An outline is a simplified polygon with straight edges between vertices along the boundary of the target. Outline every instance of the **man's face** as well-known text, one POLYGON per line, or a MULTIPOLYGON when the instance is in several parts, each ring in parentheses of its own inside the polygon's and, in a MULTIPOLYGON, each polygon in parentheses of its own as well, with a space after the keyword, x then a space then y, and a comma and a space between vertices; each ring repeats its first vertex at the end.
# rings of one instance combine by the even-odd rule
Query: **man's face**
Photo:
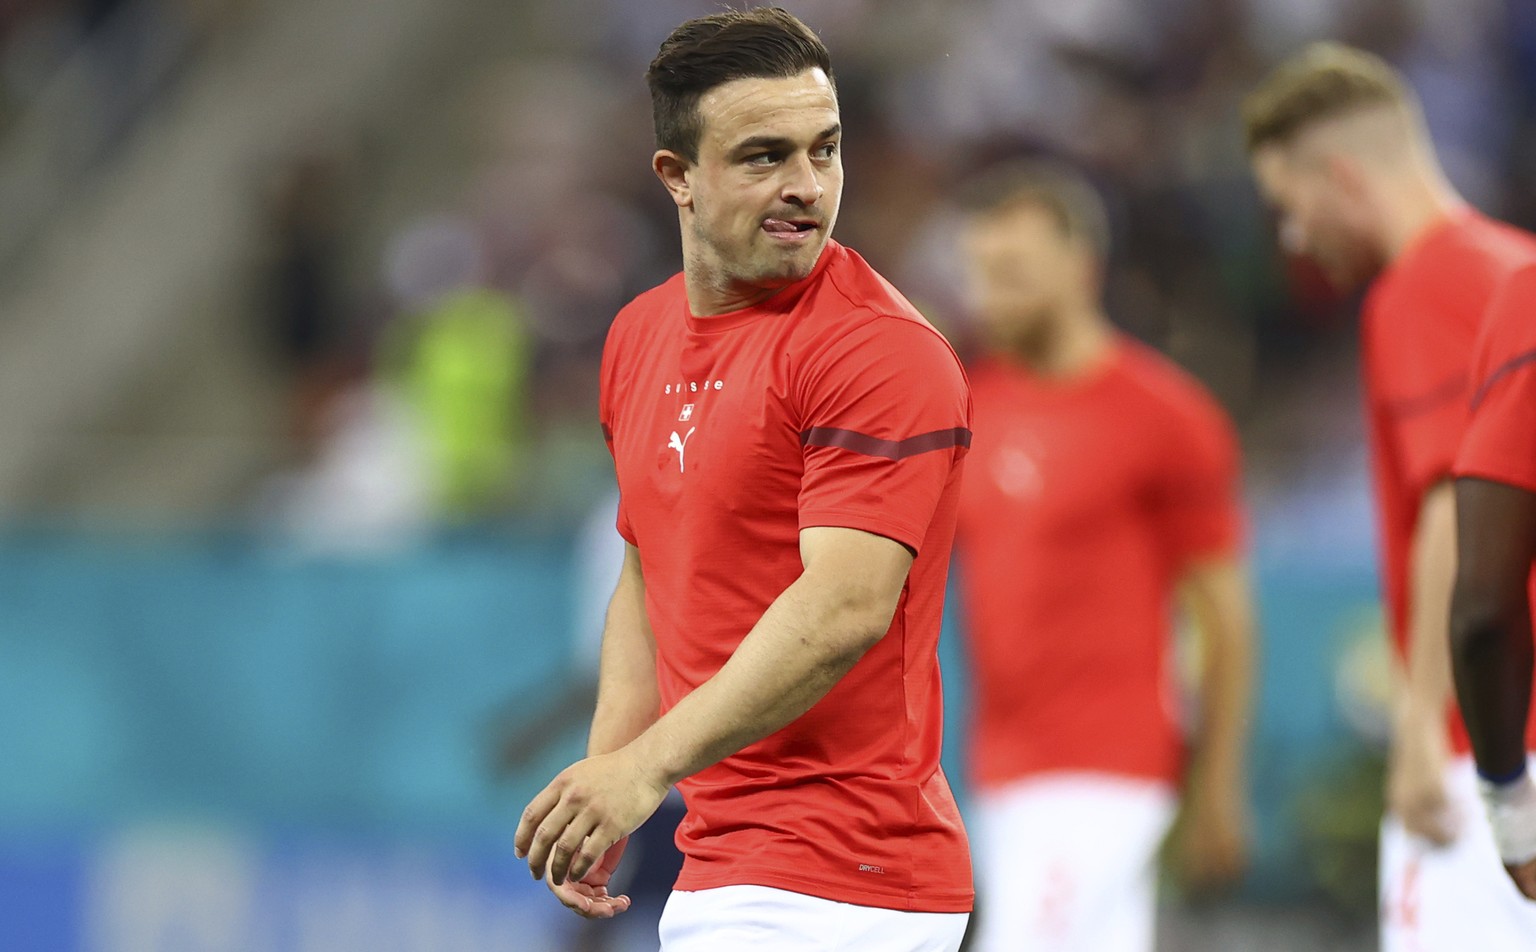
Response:
POLYGON ((1261 193, 1278 214, 1281 246, 1290 254, 1307 256, 1317 263, 1338 291, 1349 292, 1373 276, 1381 268, 1380 254, 1372 240, 1367 216, 1357 190, 1347 187, 1342 161, 1311 154, 1298 145, 1265 145, 1253 156, 1253 166, 1261 193))
POLYGON ((691 229, 701 259, 691 263, 707 270, 716 286, 774 289, 809 276, 835 224, 842 189, 841 128, 835 91, 823 70, 813 69, 791 78, 751 78, 732 81, 706 92, 698 104, 702 125, 697 162, 687 171, 690 201, 684 224, 691 229))
POLYGON ((967 222, 963 238, 967 272, 967 291, 970 304, 985 324, 988 336, 1001 345, 1013 346, 1037 335, 1065 307, 1090 294, 1093 281, 1093 256, 1079 243, 1067 238, 1053 214, 1036 203, 1018 202, 975 215, 967 222))

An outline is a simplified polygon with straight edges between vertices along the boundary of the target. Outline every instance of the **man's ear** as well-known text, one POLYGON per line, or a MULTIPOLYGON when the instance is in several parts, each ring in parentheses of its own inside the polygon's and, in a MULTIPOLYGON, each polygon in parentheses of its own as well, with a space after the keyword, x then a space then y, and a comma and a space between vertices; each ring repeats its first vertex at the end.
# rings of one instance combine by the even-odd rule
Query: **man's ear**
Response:
POLYGON ((688 175, 692 168, 692 163, 685 157, 671 150, 661 149, 653 154, 653 171, 665 187, 675 204, 680 208, 691 208, 693 202, 688 175))

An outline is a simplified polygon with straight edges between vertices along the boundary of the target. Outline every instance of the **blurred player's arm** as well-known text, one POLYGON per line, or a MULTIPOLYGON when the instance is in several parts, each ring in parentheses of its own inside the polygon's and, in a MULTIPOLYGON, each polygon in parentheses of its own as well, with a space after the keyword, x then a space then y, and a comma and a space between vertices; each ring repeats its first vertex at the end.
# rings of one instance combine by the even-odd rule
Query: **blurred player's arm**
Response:
POLYGON ((1444 846, 1456 836, 1455 819, 1449 809, 1444 779, 1447 762, 1446 712, 1452 689, 1451 666, 1447 623, 1456 568, 1456 497, 1451 482, 1442 480, 1423 495, 1410 552, 1407 665, 1394 704, 1392 745, 1388 764, 1387 807, 1410 832, 1444 846))
MULTIPOLYGON (((723 667, 630 743, 612 752, 587 758, 562 772, 527 808, 515 842, 537 876, 547 872, 552 883, 581 879, 608 847, 652 815, 668 787, 789 724, 822 698, 888 630, 914 557, 904 545, 879 535, 848 528, 812 527, 800 532, 803 573, 772 603, 723 667)), ((624 733, 615 726, 606 736, 614 739, 624 733)))
POLYGON ((638 547, 626 545, 624 561, 605 619, 601 646, 597 700, 587 747, 588 756, 616 751, 637 737, 657 719, 660 702, 655 663, 655 645, 645 608, 645 587, 638 547))
POLYGON ((1536 790, 1526 772, 1525 736, 1532 679, 1533 653, 1528 583, 1536 548, 1536 494, 1509 485, 1465 477, 1456 481, 1458 563, 1452 603, 1450 634, 1456 688, 1483 784, 1484 798, 1502 859, 1524 895, 1536 899, 1536 810, 1536 790))
POLYGON ((1178 591, 1201 639, 1203 665, 1199 683, 1201 722, 1193 742, 1193 758, 1186 787, 1180 826, 1181 865, 1188 882, 1197 888, 1213 886, 1238 876, 1247 864, 1249 823, 1246 796, 1246 752, 1251 720, 1255 657, 1253 608, 1246 566, 1238 558, 1217 558, 1198 561, 1184 571, 1178 591))

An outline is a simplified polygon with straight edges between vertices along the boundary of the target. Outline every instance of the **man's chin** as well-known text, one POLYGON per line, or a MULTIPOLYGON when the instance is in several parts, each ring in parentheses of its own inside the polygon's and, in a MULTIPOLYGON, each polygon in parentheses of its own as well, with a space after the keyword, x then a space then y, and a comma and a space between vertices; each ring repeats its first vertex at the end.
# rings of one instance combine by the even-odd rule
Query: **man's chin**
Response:
POLYGON ((779 260, 765 268, 765 278, 787 284, 797 282, 809 276, 814 269, 825 246, 825 239, 813 244, 779 249, 779 260))

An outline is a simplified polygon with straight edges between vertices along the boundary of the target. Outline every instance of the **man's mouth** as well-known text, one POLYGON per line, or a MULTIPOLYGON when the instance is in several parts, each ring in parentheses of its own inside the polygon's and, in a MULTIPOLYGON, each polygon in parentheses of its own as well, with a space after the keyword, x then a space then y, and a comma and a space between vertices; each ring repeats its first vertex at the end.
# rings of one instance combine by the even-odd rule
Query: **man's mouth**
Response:
POLYGON ((769 218, 763 222, 762 229, 774 239, 784 241, 799 241, 804 240, 818 230, 819 225, 815 220, 806 218, 785 219, 777 218, 769 218))

